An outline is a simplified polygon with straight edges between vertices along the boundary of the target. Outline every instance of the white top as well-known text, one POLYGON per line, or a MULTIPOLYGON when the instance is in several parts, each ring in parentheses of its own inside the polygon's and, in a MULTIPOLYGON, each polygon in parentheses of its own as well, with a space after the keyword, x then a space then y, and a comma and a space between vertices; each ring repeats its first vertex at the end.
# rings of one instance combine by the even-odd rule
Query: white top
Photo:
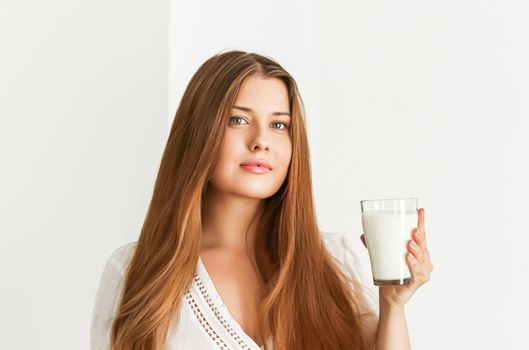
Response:
MULTIPOLYGON (((232 316, 223 302, 200 258, 199 257, 196 273, 191 286, 185 295, 180 308, 180 320, 177 325, 173 324, 170 328, 167 340, 167 350, 184 350, 199 349, 203 350, 222 349, 237 349, 258 350, 262 349, 245 333, 240 325, 232 316)), ((100 280, 91 317, 91 350, 110 350, 110 327, 122 296, 122 277, 138 242, 134 241, 119 247, 109 256, 100 280)), ((354 244, 351 237, 339 234, 322 232, 322 238, 328 251, 341 263, 344 271, 349 276, 353 276, 361 285, 372 310, 379 316, 378 301, 378 288, 373 283, 367 251, 358 238, 358 244, 354 244)))

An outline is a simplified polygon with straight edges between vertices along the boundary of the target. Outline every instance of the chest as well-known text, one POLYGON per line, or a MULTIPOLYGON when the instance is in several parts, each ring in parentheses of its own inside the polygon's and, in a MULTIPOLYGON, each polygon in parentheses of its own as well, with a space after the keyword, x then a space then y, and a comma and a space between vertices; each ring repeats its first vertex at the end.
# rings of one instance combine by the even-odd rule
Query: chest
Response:
POLYGON ((201 259, 218 293, 229 312, 245 332, 259 344, 261 344, 258 333, 258 308, 264 288, 264 283, 256 265, 248 256, 241 254, 225 254, 217 252, 213 250, 209 251, 201 251, 201 259))

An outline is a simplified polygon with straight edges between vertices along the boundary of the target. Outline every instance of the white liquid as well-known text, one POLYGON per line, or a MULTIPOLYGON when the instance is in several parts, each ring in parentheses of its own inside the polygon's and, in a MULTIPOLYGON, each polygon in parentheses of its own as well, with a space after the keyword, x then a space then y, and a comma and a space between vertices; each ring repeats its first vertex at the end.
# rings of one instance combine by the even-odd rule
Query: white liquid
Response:
POLYGON ((362 224, 370 258, 372 271, 374 279, 381 280, 397 280, 411 277, 411 273, 406 262, 407 247, 407 243, 411 238, 412 231, 418 225, 418 216, 417 212, 397 214, 392 212, 380 211, 368 211, 362 213, 362 224))

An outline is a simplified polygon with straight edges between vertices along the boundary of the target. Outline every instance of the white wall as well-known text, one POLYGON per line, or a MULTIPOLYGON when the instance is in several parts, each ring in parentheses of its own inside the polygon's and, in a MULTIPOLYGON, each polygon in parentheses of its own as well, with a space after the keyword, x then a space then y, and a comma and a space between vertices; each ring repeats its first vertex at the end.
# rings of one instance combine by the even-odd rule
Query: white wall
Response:
POLYGON ((351 2, 323 9, 320 35, 324 40, 320 51, 319 84, 318 104, 310 116, 313 131, 314 166, 319 209, 322 223, 332 229, 354 235, 360 234, 359 200, 366 198, 417 196, 426 213, 426 229, 435 269, 430 282, 418 290, 408 307, 409 325, 414 349, 517 349, 527 342, 525 338, 529 324, 522 314, 529 312, 527 293, 529 270, 526 255, 529 230, 525 218, 529 205, 528 121, 529 61, 527 3, 507 1, 460 1, 351 2))
MULTIPOLYGON (((203 61, 221 49, 234 48, 266 54, 277 59, 298 81, 307 109, 316 201, 320 224, 326 230, 356 236, 362 233, 359 200, 369 198, 418 197, 420 206, 425 208, 427 234, 435 268, 430 281, 419 289, 406 307, 413 349, 518 349, 524 343, 528 323, 521 315, 529 310, 526 298, 528 263, 524 259, 529 231, 524 217, 528 208, 529 188, 528 139, 529 52, 527 42, 529 28, 526 19, 529 8, 523 1, 453 1, 330 1, 272 1, 257 7, 245 1, 185 3, 171 2, 170 37, 170 109, 175 109, 190 77, 203 61)), ((359 239, 357 248, 365 253, 359 239)))
POLYGON ((90 312, 105 259, 118 245, 136 238, 146 210, 167 133, 168 59, 168 2, 124 1, 93 1, 77 2, 53 0, 49 1, 1 1, 0 6, 0 273, 0 349, 88 349, 90 312))

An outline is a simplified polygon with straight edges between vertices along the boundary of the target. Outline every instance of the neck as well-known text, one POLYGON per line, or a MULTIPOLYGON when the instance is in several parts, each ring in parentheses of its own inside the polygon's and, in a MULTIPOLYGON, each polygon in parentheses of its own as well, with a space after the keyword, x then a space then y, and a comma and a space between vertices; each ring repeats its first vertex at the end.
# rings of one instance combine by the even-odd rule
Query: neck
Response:
POLYGON ((218 191, 208 186, 205 197, 203 217, 202 249, 211 248, 225 248, 234 251, 253 251, 255 241, 256 227, 262 211, 263 200, 258 198, 251 198, 218 191))

